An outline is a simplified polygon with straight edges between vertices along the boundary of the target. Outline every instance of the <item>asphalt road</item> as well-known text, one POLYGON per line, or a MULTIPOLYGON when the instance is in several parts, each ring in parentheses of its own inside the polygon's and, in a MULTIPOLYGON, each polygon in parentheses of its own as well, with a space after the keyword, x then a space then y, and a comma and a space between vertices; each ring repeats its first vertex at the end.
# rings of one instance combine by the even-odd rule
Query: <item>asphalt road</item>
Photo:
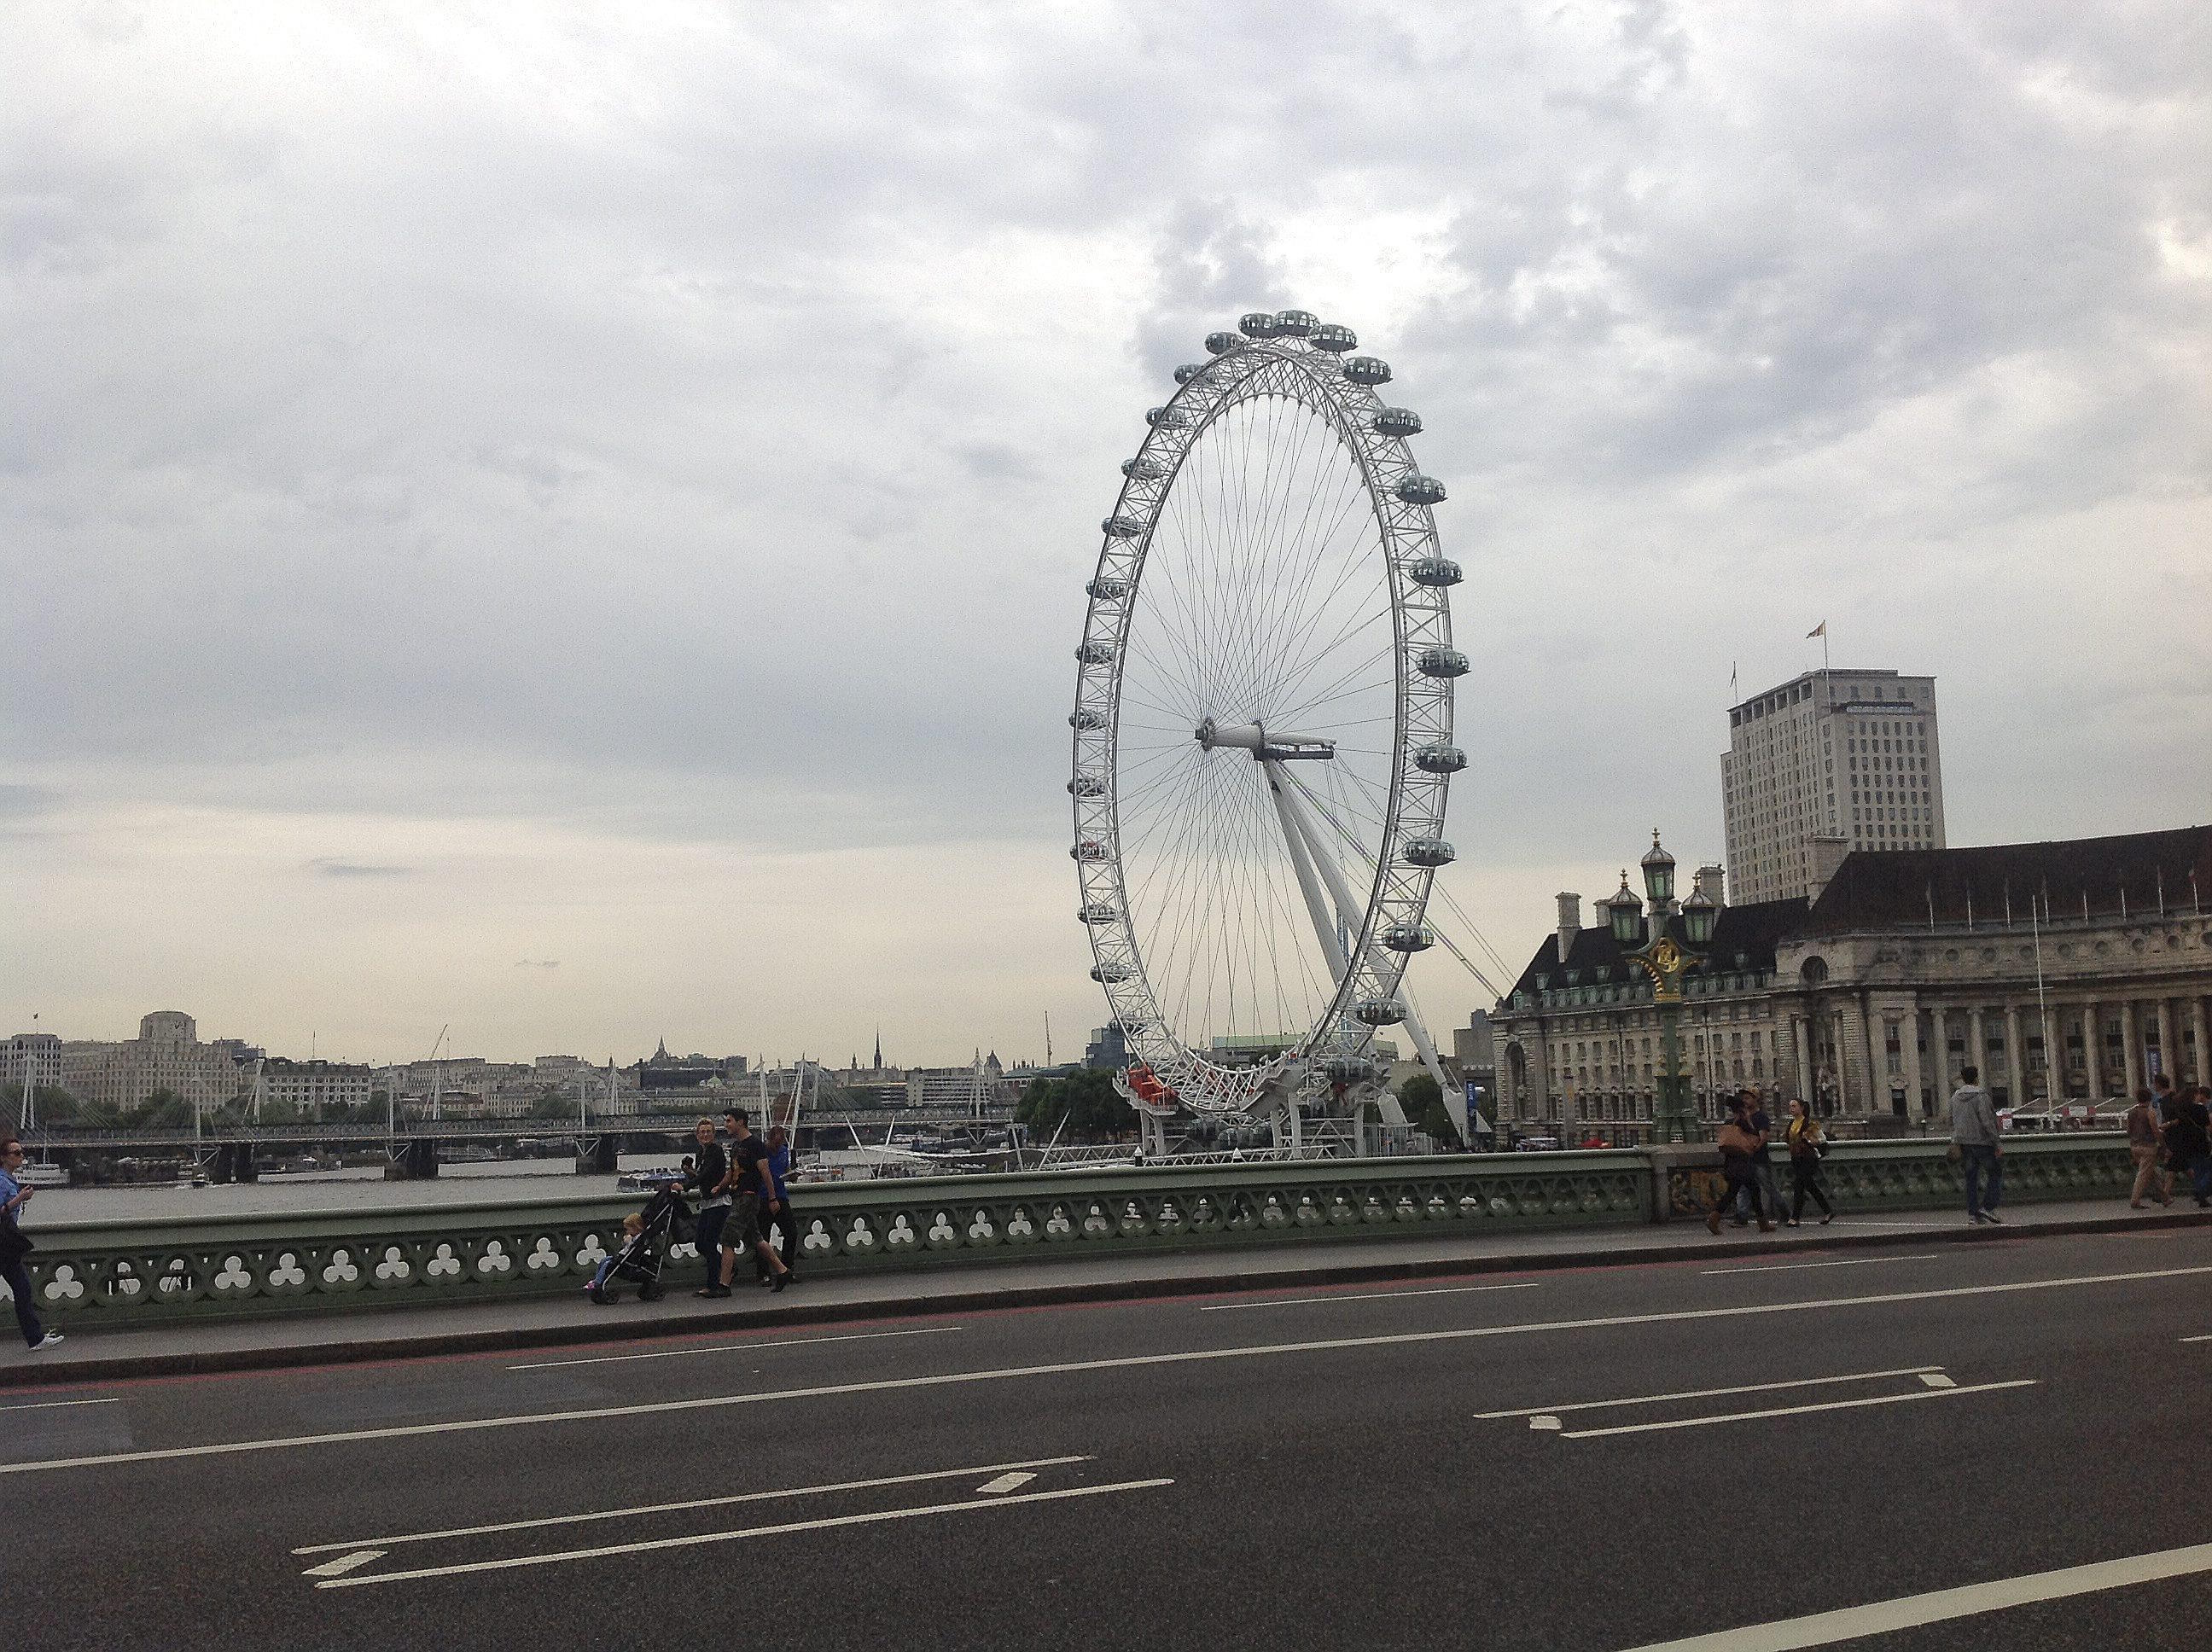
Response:
POLYGON ((592 1348, 0 1394, 0 1611, 13 1645, 38 1649, 730 1645, 924 1649, 1055 1645, 1627 1648, 1836 1613, 1822 1623, 1711 1645, 2007 1649, 2195 1647, 2212 1619, 2212 1495, 2201 1468, 2212 1397, 2212 1230, 2198 1230, 1674 1263, 844 1324, 592 1348))

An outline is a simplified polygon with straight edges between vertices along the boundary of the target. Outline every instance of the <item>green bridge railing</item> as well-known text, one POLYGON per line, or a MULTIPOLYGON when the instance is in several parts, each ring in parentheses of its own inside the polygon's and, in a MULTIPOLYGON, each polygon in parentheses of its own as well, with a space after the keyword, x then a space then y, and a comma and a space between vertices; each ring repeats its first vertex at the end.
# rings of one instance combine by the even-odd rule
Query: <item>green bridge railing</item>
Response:
MULTIPOLYGON (((801 1266, 811 1275, 1023 1261, 1031 1258, 1647 1224, 1703 1213, 1718 1163, 1709 1147, 1110 1169, 805 1186, 793 1202, 801 1266)), ((621 1239, 621 1218, 642 1200, 628 1196, 140 1222, 32 1224, 29 1266, 40 1309, 71 1328, 197 1316, 418 1305, 577 1289, 621 1239)), ((1825 1166, 1831 1198, 1844 1211, 1954 1207, 1963 1201, 1960 1175, 1942 1142, 1838 1142, 1825 1166)), ((2120 1196, 2129 1188, 2132 1167, 2123 1136, 2085 1133, 2016 1139, 2005 1145, 2006 1201, 2120 1196)), ((670 1260, 680 1278, 696 1251, 679 1245, 670 1260)))

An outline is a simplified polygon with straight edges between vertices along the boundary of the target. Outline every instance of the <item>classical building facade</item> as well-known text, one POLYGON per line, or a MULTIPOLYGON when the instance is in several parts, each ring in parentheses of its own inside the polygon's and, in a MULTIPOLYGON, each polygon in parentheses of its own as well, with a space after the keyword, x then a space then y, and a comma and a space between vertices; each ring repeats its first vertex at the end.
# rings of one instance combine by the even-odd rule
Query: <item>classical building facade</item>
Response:
POLYGON ((111 1042, 70 1041, 61 1045, 62 1087, 78 1100, 120 1108, 138 1106, 161 1090, 209 1106, 232 1101, 249 1082, 240 1058, 251 1058, 251 1048, 234 1040, 201 1042, 193 1017, 179 1011, 159 1011, 143 1017, 137 1039, 111 1042))
POLYGON ((1730 877, 1739 900, 1756 902, 1803 895, 1822 880, 1820 839, 1835 840, 1827 864, 1850 851, 1942 847, 1946 842, 1934 677, 1900 676, 1893 671, 1822 671, 1806 674, 1744 701, 1729 711, 1730 749, 1722 760, 1725 840, 1730 877))
POLYGON ((333 1110, 368 1105, 374 1084, 370 1066, 319 1060, 301 1060, 270 1057, 258 1065, 259 1102, 265 1106, 289 1107, 308 1117, 319 1117, 333 1110))
MULTIPOLYGON (((1976 1065, 2001 1107, 2122 1098, 2160 1070, 2191 1082, 2208 1077, 2208 999, 2212 999, 2212 826, 2115 837, 1961 849, 1851 852, 1808 898, 1723 906, 1705 963, 1690 975, 1680 1023, 1683 1058, 1702 1116, 1717 1118, 1727 1093, 1746 1083, 1810 1099, 1820 1111, 1906 1128, 1936 1119, 1964 1065, 1976 1065)), ((1660 1026, 1650 989, 1604 927, 1583 928, 1580 896, 1562 894, 1559 922, 1493 1012, 1503 1115, 1526 1127, 1586 1125, 1625 1139, 1651 1117, 1660 1026)), ((1699 872, 1698 886, 1721 898, 1718 868, 1699 872)))

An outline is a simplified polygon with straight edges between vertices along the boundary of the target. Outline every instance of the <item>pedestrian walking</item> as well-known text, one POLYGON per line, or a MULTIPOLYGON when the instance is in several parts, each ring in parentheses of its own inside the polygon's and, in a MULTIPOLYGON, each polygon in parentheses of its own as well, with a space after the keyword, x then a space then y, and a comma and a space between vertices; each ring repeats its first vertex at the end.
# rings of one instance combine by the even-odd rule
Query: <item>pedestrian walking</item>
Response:
POLYGON ((1716 1236, 1720 1234, 1722 1213, 1734 1206, 1739 1196, 1747 1194, 1761 1232, 1772 1232, 1775 1227, 1762 1206, 1752 1162, 1758 1141, 1749 1125, 1750 1104, 1748 1091, 1738 1095, 1730 1119, 1721 1127, 1715 1141, 1723 1157, 1723 1185, 1707 1218, 1708 1230, 1716 1236))
POLYGON ((1802 1098, 1794 1097, 1789 1102, 1790 1114, 1785 1136, 1794 1179, 1790 1225, 1799 1225, 1808 1194, 1821 1209, 1821 1225, 1832 1222, 1835 1213, 1823 1185, 1821 1161, 1828 1148, 1826 1132, 1802 1098))
POLYGON ((2151 1192, 2161 1206, 2171 1204, 2172 1180, 2160 1165, 2163 1152, 2157 1099, 2150 1087, 2138 1088, 2134 1103, 2126 1116, 2125 1123, 2135 1172, 2130 1197, 2130 1209, 2142 1209, 2145 1192, 2151 1192))
MULTIPOLYGON (((781 1236, 781 1250, 790 1282, 794 1283, 798 1238, 787 1183, 793 1157, 787 1131, 782 1124, 772 1126, 766 1139, 769 1151, 766 1167, 773 1187, 775 1202, 763 1223, 764 1233, 773 1248, 777 1235, 781 1236)), ((767 1267, 756 1257, 757 1282, 765 1287, 772 1282, 767 1267)))
MULTIPOLYGON (((1746 1123, 1757 1142, 1752 1161, 1752 1179, 1772 1218, 1782 1220, 1783 1205, 1769 1150, 1774 1126, 1760 1090, 1748 1088, 1741 1093, 1750 1104, 1746 1123)), ((1739 1223, 1744 1212, 1740 1200, 1739 1223)))
POLYGON ((696 1227, 696 1243, 704 1276, 704 1286, 694 1294, 708 1298, 729 1297, 728 1266, 722 1241, 733 1205, 730 1187, 731 1171, 729 1158, 716 1139, 714 1121, 702 1116, 695 1127, 696 1164, 685 1176, 685 1185, 700 1192, 702 1200, 696 1227))
POLYGON ((2199 1207, 2212 1206, 2212 1108, 2208 1108, 2208 1099, 2212 1099, 2212 1090, 2199 1084, 2185 1093, 2177 1090, 2163 1135, 2170 1168, 2176 1174, 2190 1177, 2191 1194, 2199 1207))
POLYGON ((733 1196, 728 1235, 731 1249, 724 1265, 723 1295, 727 1293, 738 1250, 750 1250, 770 1274, 769 1288, 779 1292, 791 1283, 791 1272, 763 1235, 763 1222, 781 1206, 774 1181, 767 1168, 770 1150, 766 1143, 750 1132, 749 1114, 744 1108, 732 1108, 724 1115, 730 1130, 731 1190, 733 1196))
POLYGON ((46 1331, 36 1312, 34 1293, 25 1260, 34 1246, 18 1224, 18 1216, 36 1192, 17 1179, 26 1154, 19 1139, 11 1134, 0 1134, 0 1282, 4 1282, 11 1296, 18 1325, 28 1350, 37 1351, 56 1346, 64 1339, 62 1333, 46 1331))
POLYGON ((1998 1122, 1992 1100, 1978 1083, 1978 1067, 1970 1065, 1961 1067, 1961 1084, 1950 1098, 1953 1157, 1963 1162, 1968 1223, 2002 1224, 1996 1211, 2002 1194, 2002 1163, 1998 1122))

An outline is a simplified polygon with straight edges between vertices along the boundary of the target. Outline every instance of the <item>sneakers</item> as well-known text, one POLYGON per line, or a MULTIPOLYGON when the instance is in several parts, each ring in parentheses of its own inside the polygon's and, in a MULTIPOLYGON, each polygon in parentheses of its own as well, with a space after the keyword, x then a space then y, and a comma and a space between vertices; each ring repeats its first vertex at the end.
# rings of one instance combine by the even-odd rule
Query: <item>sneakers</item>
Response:
POLYGON ((694 1292, 695 1297, 704 1299, 715 1299, 730 1297, 732 1294, 732 1287, 719 1285, 701 1289, 694 1292))
POLYGON ((41 1340, 29 1346, 29 1351, 38 1351, 56 1347, 65 1339, 63 1333, 52 1331, 45 1332, 41 1340))
POLYGON ((2002 1219, 1994 1210, 1985 1209, 1979 1213, 1981 1220, 1988 1224, 2002 1225, 2002 1219))

